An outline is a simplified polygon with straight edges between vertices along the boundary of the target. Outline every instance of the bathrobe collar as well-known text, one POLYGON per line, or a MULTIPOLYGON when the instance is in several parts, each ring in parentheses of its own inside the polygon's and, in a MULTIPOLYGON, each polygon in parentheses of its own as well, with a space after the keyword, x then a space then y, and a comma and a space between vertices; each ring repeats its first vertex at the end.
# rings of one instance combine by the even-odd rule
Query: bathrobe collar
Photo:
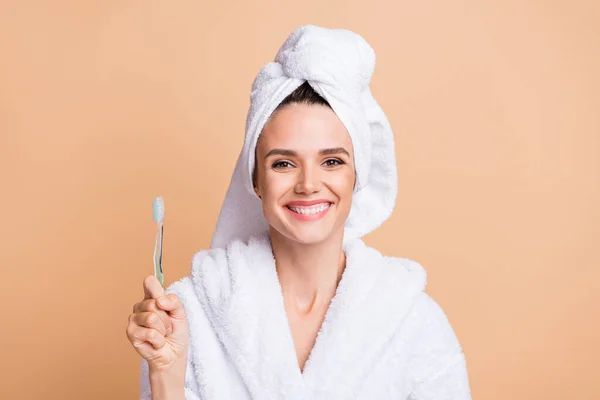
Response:
POLYGON ((325 398, 332 399, 348 399, 354 397, 365 377, 372 369, 408 311, 416 294, 424 289, 426 280, 425 270, 417 263, 409 260, 383 256, 376 250, 365 245, 361 238, 345 242, 346 267, 326 315, 315 344, 302 372, 299 367, 269 238, 266 234, 253 237, 247 242, 235 241, 223 249, 214 249, 200 252, 194 257, 191 276, 195 291, 220 341, 253 398, 260 399, 282 398, 293 399, 325 398))

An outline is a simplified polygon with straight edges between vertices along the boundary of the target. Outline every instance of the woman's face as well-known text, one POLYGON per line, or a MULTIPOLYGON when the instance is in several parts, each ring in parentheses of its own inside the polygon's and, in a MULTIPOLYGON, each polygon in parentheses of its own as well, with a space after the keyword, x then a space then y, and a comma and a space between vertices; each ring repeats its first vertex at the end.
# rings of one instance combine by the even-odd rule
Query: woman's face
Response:
POLYGON ((270 226, 288 239, 303 243, 319 243, 342 230, 350 210, 355 179, 354 154, 351 139, 345 127, 334 112, 328 106, 293 103, 276 112, 265 126, 258 140, 256 161, 257 175, 255 191, 262 201, 263 212, 270 226))

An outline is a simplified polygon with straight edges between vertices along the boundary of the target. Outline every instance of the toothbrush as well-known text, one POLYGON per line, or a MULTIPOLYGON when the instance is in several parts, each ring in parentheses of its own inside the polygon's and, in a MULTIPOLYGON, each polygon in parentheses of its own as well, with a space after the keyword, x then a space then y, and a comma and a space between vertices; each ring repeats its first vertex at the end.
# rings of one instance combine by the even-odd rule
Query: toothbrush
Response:
POLYGON ((155 198, 153 204, 153 219, 158 225, 154 253, 154 274, 159 280, 161 285, 164 286, 164 279, 162 267, 162 253, 163 231, 164 216, 165 212, 163 199, 159 196, 160 197, 155 198))

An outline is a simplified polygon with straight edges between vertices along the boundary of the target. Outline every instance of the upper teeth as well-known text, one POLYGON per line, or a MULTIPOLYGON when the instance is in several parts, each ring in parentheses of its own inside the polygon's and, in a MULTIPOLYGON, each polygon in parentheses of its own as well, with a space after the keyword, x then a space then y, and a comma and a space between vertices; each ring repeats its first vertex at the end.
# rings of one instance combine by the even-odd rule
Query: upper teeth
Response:
POLYGON ((287 206, 291 209, 291 210, 297 213, 305 215, 310 215, 319 213, 323 211, 329 207, 331 205, 328 203, 323 203, 312 206, 306 207, 287 206))

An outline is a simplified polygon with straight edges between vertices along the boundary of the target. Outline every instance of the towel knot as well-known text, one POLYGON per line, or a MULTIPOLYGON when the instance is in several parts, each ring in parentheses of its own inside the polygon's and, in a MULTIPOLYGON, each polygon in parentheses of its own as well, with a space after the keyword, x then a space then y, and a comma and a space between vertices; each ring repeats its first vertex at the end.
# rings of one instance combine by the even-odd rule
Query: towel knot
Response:
POLYGON ((375 52, 361 36, 351 31, 340 29, 326 29, 312 25, 308 25, 295 30, 282 45, 275 58, 275 62, 280 64, 284 74, 289 77, 332 86, 336 89, 351 94, 360 94, 369 86, 375 65, 375 52))

